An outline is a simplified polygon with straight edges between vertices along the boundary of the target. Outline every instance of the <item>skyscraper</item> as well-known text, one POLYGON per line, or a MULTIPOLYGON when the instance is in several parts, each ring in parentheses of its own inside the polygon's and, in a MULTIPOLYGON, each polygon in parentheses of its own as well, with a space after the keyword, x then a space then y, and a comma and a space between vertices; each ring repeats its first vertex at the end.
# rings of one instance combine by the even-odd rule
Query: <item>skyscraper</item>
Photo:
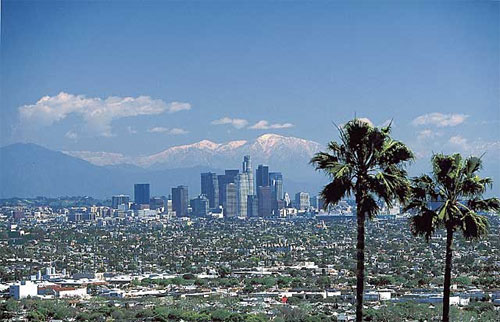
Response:
POLYGON ((248 177, 249 195, 253 195, 255 194, 254 185, 254 177, 251 164, 251 159, 250 155, 246 155, 245 157, 244 155, 243 166, 243 173, 245 173, 249 176, 248 177))
POLYGON ((152 197, 150 200, 150 209, 154 210, 162 208, 166 205, 165 204, 164 200, 160 197, 152 197))
POLYGON ((225 170, 225 174, 217 176, 218 180, 219 194, 219 205, 225 206, 224 205, 226 201, 226 185, 230 183, 235 183, 235 179, 239 172, 239 170, 225 170))
POLYGON ((249 191, 249 186, 248 173, 242 173, 237 175, 235 182, 237 189, 237 215, 240 217, 246 217, 247 215, 247 207, 249 191))
POLYGON ((281 173, 282 172, 270 172, 269 175, 270 186, 272 187, 273 198, 276 200, 282 200, 283 198, 283 177, 281 173))
POLYGON ((226 180, 226 176, 224 175, 217 175, 219 192, 218 204, 221 206, 223 206, 225 201, 225 187, 227 183, 226 180))
POLYGON ((284 207, 290 207, 291 205, 291 199, 288 193, 285 193, 284 196, 284 207))
POLYGON ((202 194, 196 198, 191 200, 191 204, 192 212, 193 216, 200 217, 205 217, 208 215, 209 209, 209 201, 207 197, 206 199, 206 196, 202 194))
POLYGON ((138 205, 144 205, 149 204, 150 200, 150 185, 148 184, 135 184, 134 187, 134 203, 138 205))
POLYGON ((224 216, 229 218, 234 217, 237 215, 237 187, 235 183, 228 183, 225 187, 225 202, 223 206, 224 208, 224 216))
POLYGON ((126 205, 128 208, 128 206, 130 199, 128 195, 114 195, 116 196, 112 196, 112 208, 114 209, 118 209, 118 206, 122 205, 126 205))
POLYGON ((182 185, 175 188, 172 188, 172 209, 176 212, 176 216, 179 217, 186 217, 188 214, 188 187, 186 186, 182 186, 182 185))
POLYGON ((208 199, 210 208, 216 208, 219 204, 219 187, 217 175, 218 174, 209 172, 207 173, 201 173, 201 194, 205 195, 208 199))
POLYGON ((258 199, 256 195, 249 195, 247 199, 247 217, 257 217, 258 215, 258 199))
POLYGON ((284 206, 283 197, 283 177, 281 173, 279 172, 270 172, 269 174, 269 178, 272 196, 272 206, 274 213, 278 214, 280 208, 281 210, 284 206))
POLYGON ((295 196, 295 207, 300 210, 305 210, 310 207, 310 198, 309 193, 305 192, 298 192, 295 196))
POLYGON ((239 170, 235 169, 237 170, 225 170, 225 175, 228 181, 228 183, 234 183, 237 175, 238 175, 239 171, 239 170))
POLYGON ((269 186, 269 167, 264 165, 259 165, 256 171, 256 185, 257 187, 261 186, 264 187, 269 186))
POLYGON ((259 217, 267 217, 271 216, 272 212, 272 197, 271 188, 268 186, 259 186, 258 188, 257 186, 258 198, 258 213, 259 217))

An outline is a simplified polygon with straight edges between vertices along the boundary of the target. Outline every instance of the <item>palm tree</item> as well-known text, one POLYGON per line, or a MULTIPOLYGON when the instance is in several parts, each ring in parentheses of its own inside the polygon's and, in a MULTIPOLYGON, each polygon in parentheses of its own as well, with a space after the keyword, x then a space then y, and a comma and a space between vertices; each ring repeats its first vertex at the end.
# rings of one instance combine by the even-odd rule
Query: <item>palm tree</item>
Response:
POLYGON ((472 240, 477 239, 487 234, 488 228, 488 219, 477 212, 500 211, 500 201, 496 198, 482 199, 482 195, 488 187, 492 187, 492 180, 488 178, 481 178, 477 174, 482 167, 481 159, 473 156, 463 159, 460 154, 447 155, 435 154, 431 160, 433 169, 431 176, 423 175, 412 180, 412 195, 408 204, 404 209, 409 210, 416 210, 417 214, 411 218, 410 227, 413 234, 425 236, 427 241, 438 228, 445 228, 447 233, 446 244, 445 271, 443 298, 443 321, 449 321, 449 309, 452 261, 452 251, 453 235, 455 231, 460 230, 466 239, 472 240))
POLYGON ((339 128, 340 136, 340 142, 331 141, 327 147, 327 152, 318 152, 311 160, 317 170, 323 170, 333 180, 322 189, 321 196, 324 200, 324 208, 337 203, 343 198, 354 195, 357 207, 357 266, 356 273, 357 277, 356 296, 357 301, 356 312, 357 321, 362 321, 362 317, 364 286, 365 219, 374 217, 379 210, 377 201, 381 199, 390 207, 395 199, 403 203, 407 200, 410 189, 410 184, 404 167, 407 161, 413 160, 413 154, 409 148, 401 142, 394 140, 390 137, 391 125, 381 128, 374 127, 367 121, 355 118, 339 128))

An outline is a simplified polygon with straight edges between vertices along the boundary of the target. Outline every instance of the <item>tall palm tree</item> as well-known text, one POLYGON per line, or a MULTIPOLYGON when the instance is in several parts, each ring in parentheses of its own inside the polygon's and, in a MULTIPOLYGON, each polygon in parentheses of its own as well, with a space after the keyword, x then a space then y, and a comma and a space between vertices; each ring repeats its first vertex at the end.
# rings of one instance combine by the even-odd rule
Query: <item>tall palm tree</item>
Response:
POLYGON ((410 229, 414 235, 422 235, 428 240, 438 228, 444 228, 447 234, 446 243, 445 272, 443 295, 443 321, 449 321, 449 309, 452 262, 452 251, 453 235, 455 231, 460 230, 466 239, 477 239, 488 233, 488 219, 478 212, 500 211, 500 202, 498 198, 481 199, 487 188, 492 186, 492 180, 488 178, 481 178, 477 174, 482 167, 481 159, 473 156, 463 159, 460 154, 447 155, 435 154, 431 160, 433 170, 431 175, 423 175, 412 180, 412 195, 405 210, 416 210, 417 214, 411 218, 410 229))
POLYGON ((357 207, 357 267, 356 272, 357 278, 356 297, 357 301, 356 312, 357 321, 362 321, 362 317, 364 286, 364 258, 365 236, 365 218, 373 218, 379 210, 378 202, 379 198, 391 207, 395 199, 404 204, 411 188, 404 165, 413 158, 413 154, 409 148, 401 142, 394 140, 390 137, 391 125, 381 128, 374 127, 369 122, 355 118, 339 128, 340 136, 340 142, 331 141, 327 147, 327 152, 318 152, 311 160, 317 170, 323 170, 333 180, 322 189, 321 196, 324 200, 324 208, 337 203, 343 198, 354 195, 357 207))

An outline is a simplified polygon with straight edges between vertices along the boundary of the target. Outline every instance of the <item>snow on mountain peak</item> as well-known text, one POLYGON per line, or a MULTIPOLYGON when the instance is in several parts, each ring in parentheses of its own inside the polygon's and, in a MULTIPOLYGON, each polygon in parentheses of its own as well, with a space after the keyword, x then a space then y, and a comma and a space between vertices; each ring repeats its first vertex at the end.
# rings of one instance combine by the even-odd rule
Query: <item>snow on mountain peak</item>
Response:
POLYGON ((267 133, 260 136, 255 140, 259 142, 260 142, 272 140, 278 140, 286 138, 286 137, 276 134, 271 133, 267 133))
POLYGON ((66 153, 86 160, 96 164, 103 164, 104 160, 108 164, 112 164, 129 163, 144 167, 149 167, 155 165, 159 165, 170 168, 201 165, 223 167, 227 164, 235 164, 240 161, 243 155, 249 154, 259 162, 266 162, 270 160, 288 160, 291 158, 298 158, 309 159, 312 155, 320 150, 321 146, 315 142, 295 137, 291 137, 268 133, 260 136, 253 141, 239 140, 230 141, 226 143, 216 143, 209 140, 204 140, 190 144, 170 147, 165 150, 154 154, 137 157, 129 157, 122 155, 116 155, 106 154, 102 152, 66 152, 66 153))
POLYGON ((240 147, 247 143, 247 141, 245 140, 237 140, 235 141, 231 141, 223 145, 221 148, 230 149, 235 149, 240 147))
POLYGON ((200 141, 191 145, 190 146, 190 147, 194 147, 202 149, 204 149, 215 150, 216 149, 221 145, 214 142, 207 140, 203 140, 201 141, 200 141))

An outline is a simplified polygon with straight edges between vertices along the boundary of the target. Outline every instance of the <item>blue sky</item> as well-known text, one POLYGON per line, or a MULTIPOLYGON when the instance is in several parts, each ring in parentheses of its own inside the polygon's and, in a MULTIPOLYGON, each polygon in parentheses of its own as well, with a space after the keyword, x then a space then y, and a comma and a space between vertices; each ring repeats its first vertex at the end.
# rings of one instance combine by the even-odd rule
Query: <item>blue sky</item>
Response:
POLYGON ((494 2, 197 2, 164 2, 2 1, 1 69, 2 79, 0 146, 18 142, 34 142, 56 150, 117 152, 129 155, 147 154, 160 151, 170 146, 207 139, 217 142, 253 138, 268 132, 299 137, 324 143, 337 136, 331 121, 342 123, 356 115, 369 118, 376 126, 394 118, 394 135, 409 144, 422 159, 434 152, 488 153, 485 158, 498 170, 500 155, 499 4, 494 2))

